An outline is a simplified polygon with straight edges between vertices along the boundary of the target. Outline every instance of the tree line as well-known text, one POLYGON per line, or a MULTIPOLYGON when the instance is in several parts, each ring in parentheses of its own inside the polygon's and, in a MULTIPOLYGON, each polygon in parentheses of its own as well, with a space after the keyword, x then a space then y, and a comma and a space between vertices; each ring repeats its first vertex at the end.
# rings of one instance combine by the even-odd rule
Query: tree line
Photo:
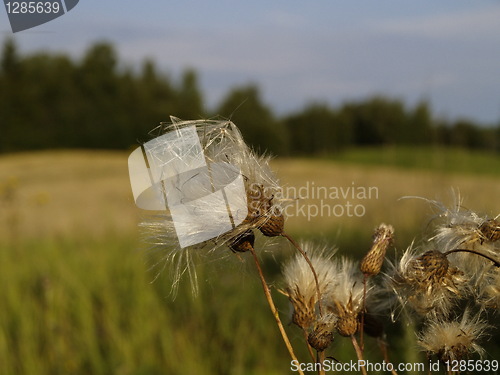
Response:
POLYGON ((380 96, 345 103, 337 107, 324 103, 313 102, 293 113, 278 117, 262 99, 258 87, 252 84, 232 89, 215 109, 207 109, 199 85, 196 71, 188 68, 176 79, 160 71, 152 60, 145 60, 138 69, 123 67, 113 46, 105 42, 96 43, 87 50, 81 59, 76 61, 65 55, 42 52, 22 57, 13 39, 4 41, 0 62, 0 153, 51 148, 81 148, 126 149, 148 140, 148 132, 161 121, 168 121, 168 116, 173 115, 182 119, 210 118, 218 115, 231 119, 238 125, 247 141, 258 150, 280 155, 315 155, 335 153, 352 146, 407 145, 440 145, 500 152, 500 126, 486 127, 471 120, 447 121, 433 117, 429 104, 423 101, 409 109, 401 100, 380 96))

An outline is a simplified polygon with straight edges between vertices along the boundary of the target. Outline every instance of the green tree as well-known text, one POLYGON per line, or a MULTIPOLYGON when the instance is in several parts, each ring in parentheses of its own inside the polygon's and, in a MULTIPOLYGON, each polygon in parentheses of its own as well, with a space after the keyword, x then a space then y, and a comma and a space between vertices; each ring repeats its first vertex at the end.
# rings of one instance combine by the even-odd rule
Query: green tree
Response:
POLYGON ((378 96, 363 102, 348 103, 343 106, 340 111, 343 118, 349 123, 353 130, 354 142, 359 145, 372 145, 395 144, 405 138, 405 134, 407 127, 407 118, 403 104, 398 100, 392 100, 378 96))
MULTIPOLYGON (((81 142, 91 147, 102 147, 106 144, 110 149, 119 146, 115 136, 117 132, 117 126, 121 117, 119 112, 125 110, 117 100, 119 96, 119 87, 116 70, 117 62, 116 52, 111 44, 104 42, 93 45, 86 53, 80 65, 77 69, 77 85, 81 93, 78 105, 81 115, 78 121, 81 131, 77 131, 81 142)), ((127 132, 128 128, 124 127, 121 131, 127 132)))
POLYGON ((9 38, 5 42, 2 49, 2 54, 0 62, 0 111, 1 115, 0 122, 0 151, 11 151, 14 147, 8 140, 17 140, 23 136, 19 125, 22 121, 22 87, 18 84, 23 80, 22 73, 22 63, 14 40, 9 38))
POLYGON ((481 148, 485 145, 484 134, 479 127, 475 125, 471 122, 467 120, 458 120, 454 125, 452 129, 451 136, 451 141, 453 145, 460 147, 474 149, 481 148))
POLYGON ((312 103, 302 111, 288 117, 284 120, 290 136, 290 148, 293 153, 316 154, 324 154, 338 151, 344 148, 349 144, 352 137, 352 130, 347 121, 336 112, 325 104, 316 103, 312 103))
POLYGON ((434 141, 435 136, 433 128, 433 122, 429 105, 426 101, 422 101, 406 116, 410 117, 406 123, 406 128, 401 133, 400 141, 406 144, 429 144, 434 141))

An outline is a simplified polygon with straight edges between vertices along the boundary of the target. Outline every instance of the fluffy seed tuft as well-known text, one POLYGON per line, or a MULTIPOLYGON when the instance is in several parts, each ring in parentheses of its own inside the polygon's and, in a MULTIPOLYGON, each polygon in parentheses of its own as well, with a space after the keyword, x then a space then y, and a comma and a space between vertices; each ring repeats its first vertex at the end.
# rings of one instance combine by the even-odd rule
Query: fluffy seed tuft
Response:
POLYGON ((465 309, 461 321, 443 321, 437 320, 430 323, 418 337, 418 343, 421 348, 429 354, 433 354, 443 361, 449 361, 465 359, 469 355, 473 353, 483 354, 484 350, 478 343, 485 335, 488 326, 481 318, 479 314, 471 318, 469 310, 465 309))

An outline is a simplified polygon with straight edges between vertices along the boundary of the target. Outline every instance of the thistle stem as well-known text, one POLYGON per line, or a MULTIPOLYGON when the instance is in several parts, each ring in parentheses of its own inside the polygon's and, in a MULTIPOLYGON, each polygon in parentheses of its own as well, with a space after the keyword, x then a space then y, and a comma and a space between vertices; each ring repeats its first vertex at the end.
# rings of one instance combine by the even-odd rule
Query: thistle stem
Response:
MULTIPOLYGON (((250 250, 254 259, 256 266, 264 291, 264 293, 272 313, 275 319, 277 325, 279 329, 283 340, 293 361, 294 361, 298 364, 299 362, 295 354, 292 346, 282 323, 277 309, 272 298, 268 285, 266 281, 259 261, 254 249, 252 247, 250 250)), ((303 371, 299 367, 297 371, 300 375, 304 375, 303 371)))
POLYGON ((301 248, 299 244, 295 241, 287 234, 283 232, 281 235, 287 239, 302 255, 308 264, 313 274, 316 286, 316 291, 318 300, 318 304, 319 314, 321 317, 323 314, 322 307, 321 294, 317 274, 310 260, 305 251, 301 248))
POLYGON ((361 314, 360 335, 360 342, 361 350, 364 351, 364 323, 365 319, 366 301, 366 292, 367 280, 369 276, 366 274, 364 274, 363 283, 363 297, 361 314))
POLYGON ((320 365, 320 368, 318 372, 318 375, 326 375, 326 372, 323 366, 323 363, 325 359, 325 353, 324 351, 320 351, 318 352, 317 353, 317 363, 321 364, 320 365))
MULTIPOLYGON (((363 354, 358 344, 356 337, 353 335, 351 335, 351 339, 354 349, 355 349, 358 360, 358 362, 360 361, 364 361, 363 356, 363 354)), ((367 375, 367 372, 364 366, 361 366, 361 371, 363 375, 367 375)))
POLYGON ((304 329, 302 329, 302 330, 307 347, 312 360, 315 361, 316 359, 312 348, 308 341, 308 335, 306 330, 304 329))
POLYGON ((500 267, 500 262, 495 259, 492 257, 483 253, 479 252, 475 250, 465 249, 452 249, 454 250, 450 250, 444 253, 445 256, 447 256, 453 253, 460 252, 466 252, 475 254, 483 257, 493 262, 496 267, 500 267))
MULTIPOLYGON (((387 363, 391 363, 389 359, 387 348, 387 344, 384 338, 377 338, 377 342, 380 349, 385 362, 387 363)), ((393 367, 390 372, 394 375, 399 375, 393 367)))

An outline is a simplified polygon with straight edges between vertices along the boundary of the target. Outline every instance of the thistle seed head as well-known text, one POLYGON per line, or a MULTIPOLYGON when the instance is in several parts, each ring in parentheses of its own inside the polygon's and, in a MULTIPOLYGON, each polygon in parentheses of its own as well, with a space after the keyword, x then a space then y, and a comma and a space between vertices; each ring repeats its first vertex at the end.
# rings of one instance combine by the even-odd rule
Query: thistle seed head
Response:
POLYGON ((483 307, 500 311, 500 268, 492 267, 485 275, 482 281, 479 285, 480 298, 479 301, 483 307))
POLYGON ((417 282, 425 286, 429 284, 439 284, 448 272, 449 262, 444 254, 436 250, 431 250, 426 252, 414 260, 413 267, 413 274, 417 282))
POLYGON ((359 325, 358 320, 357 314, 352 313, 347 311, 344 315, 339 316, 337 323, 337 330, 340 335, 347 337, 354 335, 358 330, 359 325))
POLYGON ((451 265, 445 255, 437 251, 432 250, 420 255, 416 254, 414 249, 410 246, 397 263, 391 265, 391 269, 385 277, 385 287, 389 293, 393 294, 396 298, 387 301, 395 307, 399 305, 403 308, 407 306, 422 316, 445 316, 449 313, 452 306, 460 299, 470 294, 469 278, 460 269, 451 265))
MULTIPOLYGON (((316 319, 316 306, 318 302, 318 297, 315 279, 309 265, 301 254, 297 254, 293 259, 286 264, 283 269, 283 274, 285 281, 285 290, 283 293, 288 296, 293 308, 292 318, 292 322, 303 329, 308 329, 316 319)), ((335 272, 331 265, 331 258, 335 252, 335 250, 327 252, 327 248, 316 248, 311 243, 306 243, 301 246, 307 254, 316 272, 318 279, 320 294, 323 295, 329 286, 335 279, 335 272)))
POLYGON ((270 209, 271 205, 270 199, 266 199, 264 192, 264 188, 262 184, 252 184, 246 188, 247 202, 248 213, 245 222, 250 224, 256 222, 270 209))
POLYGON ((500 240, 500 221, 496 219, 490 219, 482 223, 478 229, 481 234, 486 240, 491 242, 495 242, 500 240))
POLYGON ((306 298, 300 291, 297 287, 293 293, 288 292, 289 299, 293 306, 292 321, 295 324, 299 327, 305 330, 309 328, 315 319, 315 306, 316 302, 313 296, 306 298))
POLYGON ((281 208, 272 204, 274 195, 268 193, 261 184, 254 185, 247 188, 247 199, 248 213, 244 223, 245 223, 258 228, 265 236, 272 237, 282 235, 285 221, 281 208))
POLYGON ((180 201, 193 202, 202 197, 206 197, 236 181, 238 188, 242 181, 245 191, 237 189, 224 198, 227 204, 221 204, 219 199, 204 201, 200 208, 204 214, 213 220, 197 220, 196 215, 177 216, 175 226, 172 211, 149 217, 142 225, 148 232, 148 241, 157 249, 165 253, 165 264, 173 266, 172 274, 174 279, 172 291, 175 294, 181 276, 186 273, 191 279, 193 294, 197 293, 197 282, 193 256, 206 256, 219 248, 228 246, 234 251, 245 251, 251 248, 253 235, 248 232, 256 229, 267 220, 263 214, 281 202, 277 193, 281 190, 278 181, 269 167, 269 157, 256 155, 247 145, 235 124, 226 120, 206 120, 184 121, 171 117, 171 123, 162 123, 157 129, 160 136, 166 133, 177 134, 186 145, 196 144, 196 150, 185 147, 176 148, 168 137, 159 138, 150 151, 153 160, 161 161, 161 167, 172 164, 174 172, 190 166, 193 161, 199 162, 197 158, 201 152, 205 166, 200 166, 201 173, 194 178, 188 178, 182 173, 175 176, 182 176, 187 180, 166 179, 162 189, 165 196, 170 191, 176 191, 175 197, 180 201), (181 244, 178 234, 179 230, 184 238, 189 239, 181 244), (238 208, 246 206, 248 210, 244 212, 238 208), (194 128, 195 133, 183 130, 194 128), (231 227, 227 228, 230 221, 231 227))
POLYGON ((252 250, 254 245, 255 240, 255 236, 252 230, 248 230, 235 239, 228 245, 230 249, 234 252, 244 252, 252 250))
POLYGON ((315 349, 319 352, 324 351, 332 343, 334 338, 333 333, 334 328, 336 319, 333 314, 326 314, 315 322, 314 327, 312 331, 308 336, 308 343, 315 349))
POLYGON ((481 318, 479 314, 471 318, 467 308, 462 317, 461 321, 456 320, 452 321, 444 321, 436 320, 429 324, 419 336, 418 341, 419 346, 425 351, 430 354, 435 354, 440 360, 444 361, 461 360, 473 353, 483 354, 484 350, 478 343, 485 335, 488 326, 481 318))
POLYGON ((360 264, 360 269, 362 273, 368 276, 373 276, 378 274, 382 267, 387 249, 391 245, 393 240, 394 230, 391 225, 382 224, 376 228, 374 235, 373 244, 371 248, 362 260, 360 264))
POLYGON ((259 226, 259 230, 266 236, 271 237, 279 236, 283 233, 284 225, 284 215, 280 212, 276 214, 272 213, 266 215, 266 219, 263 224, 259 226))

